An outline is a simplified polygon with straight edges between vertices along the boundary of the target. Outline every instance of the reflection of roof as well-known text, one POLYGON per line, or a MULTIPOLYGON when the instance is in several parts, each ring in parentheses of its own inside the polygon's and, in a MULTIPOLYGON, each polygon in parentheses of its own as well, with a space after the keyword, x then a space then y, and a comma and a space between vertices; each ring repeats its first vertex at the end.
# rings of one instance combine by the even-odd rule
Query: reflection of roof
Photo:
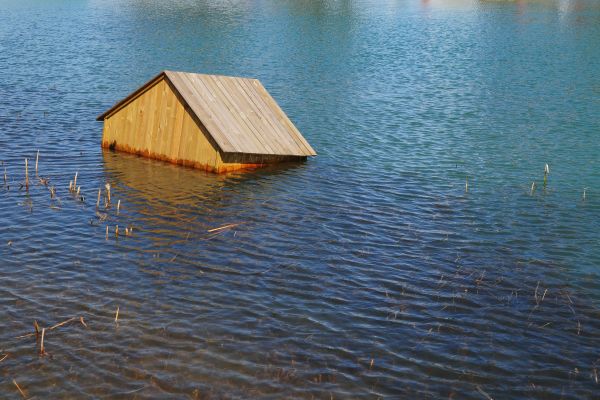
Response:
POLYGON ((316 153, 258 80, 243 78, 168 71, 164 71, 101 115, 96 119, 104 120, 126 106, 133 100, 160 81, 165 78, 210 134, 223 152, 228 153, 268 154, 275 155, 314 156, 316 153))

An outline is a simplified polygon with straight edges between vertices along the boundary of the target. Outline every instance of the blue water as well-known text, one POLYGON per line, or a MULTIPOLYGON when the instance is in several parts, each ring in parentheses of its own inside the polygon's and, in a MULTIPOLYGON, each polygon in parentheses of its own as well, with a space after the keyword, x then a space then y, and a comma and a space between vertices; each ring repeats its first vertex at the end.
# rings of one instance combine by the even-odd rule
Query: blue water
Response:
POLYGON ((16 382, 29 398, 508 398, 597 398, 600 387, 600 141, 600 2, 563 0, 539 2, 435 1, 58 1, 4 0, 0 5, 0 159, 8 177, 0 192, 0 398, 19 398, 16 382), (259 78, 319 154, 303 164, 223 177, 100 149, 101 125, 95 117, 163 69, 259 78), (46 329, 73 316, 76 320, 45 333, 45 356, 39 356, 40 341, 31 336, 34 320, 46 329), (114 205, 96 210, 97 190, 110 182, 114 205), (38 175, 51 180, 47 188, 34 177, 36 150, 40 150, 38 175), (23 187, 25 158, 29 158, 30 191, 23 187), (67 192, 77 171, 80 197, 67 192), (215 232, 208 231, 228 224, 240 224, 215 232), (544 164, 551 170, 544 185, 544 164), (122 234, 131 225, 133 236, 122 234))

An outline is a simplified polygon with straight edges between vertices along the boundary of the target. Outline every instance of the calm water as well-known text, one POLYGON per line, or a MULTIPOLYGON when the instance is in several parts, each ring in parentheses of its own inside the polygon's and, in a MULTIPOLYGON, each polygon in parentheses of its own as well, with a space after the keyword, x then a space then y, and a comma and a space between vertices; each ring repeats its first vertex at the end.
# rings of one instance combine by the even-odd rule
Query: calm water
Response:
POLYGON ((474 398, 600 398, 600 4, 596 1, 483 2, 451 1, 57 1, 3 0, 0 5, 0 157, 9 181, 0 192, 0 398, 20 398, 13 378, 30 398, 474 398), (216 176, 100 149, 101 127, 94 117, 162 69, 259 77, 320 155, 304 164, 241 175, 216 176), (40 149, 39 173, 57 187, 57 199, 51 200, 48 189, 35 183, 28 194, 18 186, 24 179, 24 157, 33 160, 40 149), (77 322, 46 332, 46 357, 38 357, 36 339, 16 337, 32 332, 35 319, 43 328, 82 315, 88 328, 77 322), (96 190, 108 182, 122 207, 95 213, 96 190), (66 189, 76 171, 85 201, 76 200, 66 189), (114 238, 114 225, 135 227, 133 236, 114 238), (212 234, 207 230, 227 224, 241 224, 212 234), (543 184, 544 163, 551 165, 546 188, 543 184))

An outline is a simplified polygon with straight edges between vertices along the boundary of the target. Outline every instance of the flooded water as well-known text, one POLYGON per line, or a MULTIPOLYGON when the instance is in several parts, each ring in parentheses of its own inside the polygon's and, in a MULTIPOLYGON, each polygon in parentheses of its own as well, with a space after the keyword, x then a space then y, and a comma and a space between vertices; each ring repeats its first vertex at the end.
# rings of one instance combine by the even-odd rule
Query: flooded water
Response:
POLYGON ((18 386, 28 398, 340 398, 571 399, 598 398, 600 383, 600 4, 595 1, 496 2, 440 1, 58 1, 4 0, 0 6, 0 157, 9 179, 0 191, 0 398, 19 398, 18 386), (218 176, 100 149, 101 127, 94 117, 163 69, 255 77, 263 83, 320 155, 305 163, 242 174, 218 176), (75 320, 44 333, 45 356, 39 356, 40 341, 31 336, 34 320, 47 329, 74 316, 75 320), (97 190, 108 182, 112 188, 112 208, 96 211, 97 190), (38 173, 56 187, 56 198, 34 177, 36 151, 40 149, 38 173), (82 200, 67 190, 77 171, 82 200), (29 158, 30 192, 24 188, 24 158, 29 158), (546 162, 551 169, 545 186, 543 175, 546 162))

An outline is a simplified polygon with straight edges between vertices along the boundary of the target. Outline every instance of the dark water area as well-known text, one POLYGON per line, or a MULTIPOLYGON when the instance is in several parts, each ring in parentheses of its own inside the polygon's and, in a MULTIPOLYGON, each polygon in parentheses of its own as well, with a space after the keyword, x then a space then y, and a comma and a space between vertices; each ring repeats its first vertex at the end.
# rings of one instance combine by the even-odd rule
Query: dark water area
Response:
POLYGON ((600 3, 593 1, 486 2, 452 1, 55 1, 5 0, 0 3, 0 159, 9 181, 0 188, 0 399, 21 398, 15 381, 28 398, 315 398, 600 399, 600 3), (302 164, 220 176, 99 149, 102 126, 94 117, 163 69, 259 78, 320 155, 302 164), (33 331, 33 320, 46 328, 72 317, 84 317, 45 333, 45 357, 34 337, 17 338, 33 331), (96 212, 96 192, 108 182, 112 188, 113 207, 96 212), (56 199, 34 177, 36 151, 40 149, 39 174, 56 187, 56 199), (28 193, 23 189, 24 159, 28 157, 32 184, 28 193), (77 171, 83 202, 67 190, 77 171), (544 164, 551 166, 546 186, 543 182, 544 164), (122 234, 131 225, 133 236, 122 234))

